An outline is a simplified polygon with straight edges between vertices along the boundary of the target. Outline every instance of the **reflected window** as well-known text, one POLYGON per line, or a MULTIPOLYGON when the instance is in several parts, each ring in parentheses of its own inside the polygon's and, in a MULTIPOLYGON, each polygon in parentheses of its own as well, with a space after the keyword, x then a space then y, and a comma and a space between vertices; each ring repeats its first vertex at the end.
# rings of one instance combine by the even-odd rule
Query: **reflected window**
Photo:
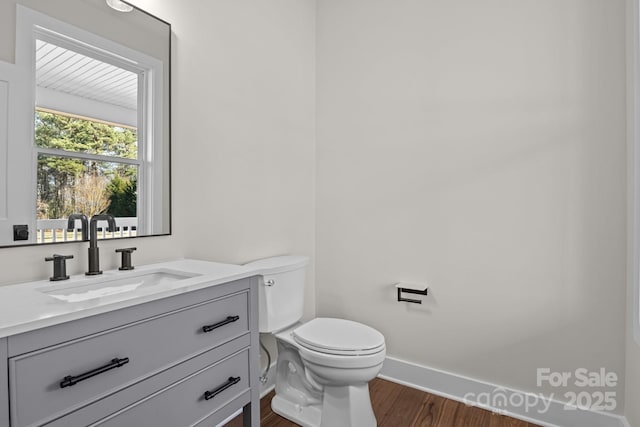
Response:
MULTIPOLYGON (((145 127, 150 125, 149 118, 144 114, 152 97, 147 89, 151 81, 151 72, 117 52, 109 52, 40 28, 35 30, 34 74, 35 86, 34 146, 36 162, 36 212, 38 227, 37 243, 80 239, 78 232, 68 236, 65 221, 72 214, 83 214, 89 217, 99 214, 112 214, 116 219, 117 231, 127 230, 126 236, 135 235, 139 230, 144 232, 144 215, 152 219, 152 196, 144 187, 144 178, 153 176, 153 144, 145 144, 144 135, 152 135, 145 127)), ((103 237, 119 237, 117 233, 103 237)))
POLYGON ((132 229, 137 236, 170 234, 170 25, 138 9, 127 15, 115 12, 102 1, 64 0, 57 2, 28 2, 32 8, 19 4, 1 8, 9 20, 15 8, 15 61, 0 68, 0 126, 4 123, 7 132, 0 136, 0 167, 5 173, 0 175, 0 245, 25 245, 47 241, 40 236, 43 229, 62 231, 49 234, 51 242, 77 239, 67 229, 69 213, 85 214, 108 213, 117 216, 117 228, 126 218, 125 237, 132 229))
MULTIPOLYGON (((74 213, 82 213, 89 217, 102 213, 108 213, 119 219, 121 225, 126 218, 128 231, 136 232, 137 226, 137 190, 139 163, 137 159, 137 137, 135 129, 78 118, 48 111, 36 111, 35 122, 35 137, 37 149, 46 149, 38 153, 37 162, 37 220, 63 219, 74 213), (64 155, 53 155, 47 150, 64 151, 64 155), (109 157, 111 161, 104 161, 105 157, 109 157)), ((38 241, 43 243, 53 241, 55 232, 61 234, 64 230, 45 229, 48 231, 38 234, 38 241)), ((61 240, 62 236, 56 236, 56 241, 61 240)))

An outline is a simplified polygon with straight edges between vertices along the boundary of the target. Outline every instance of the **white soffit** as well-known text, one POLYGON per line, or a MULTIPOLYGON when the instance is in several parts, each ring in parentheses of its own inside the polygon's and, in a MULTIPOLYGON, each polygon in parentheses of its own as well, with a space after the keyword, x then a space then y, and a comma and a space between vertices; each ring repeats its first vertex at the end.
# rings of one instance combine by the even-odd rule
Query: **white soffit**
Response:
POLYGON ((36 83, 38 87, 74 96, 133 110, 137 109, 138 76, 134 73, 41 40, 36 39, 36 83))

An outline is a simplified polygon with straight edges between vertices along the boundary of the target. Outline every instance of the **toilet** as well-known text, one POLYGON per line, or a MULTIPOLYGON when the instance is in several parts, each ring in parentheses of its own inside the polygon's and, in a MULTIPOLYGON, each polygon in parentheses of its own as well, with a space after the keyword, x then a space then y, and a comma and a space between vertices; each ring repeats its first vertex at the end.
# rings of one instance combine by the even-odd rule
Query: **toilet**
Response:
POLYGON ((276 366, 275 395, 271 403, 274 412, 304 427, 371 427, 377 425, 370 401, 368 382, 377 376, 382 367, 386 352, 384 336, 376 330, 366 325, 349 320, 333 318, 316 318, 304 323, 299 323, 303 313, 305 269, 309 259, 303 256, 278 256, 257 261, 244 265, 261 272, 262 278, 259 284, 259 332, 274 334, 277 342, 278 354, 276 366))

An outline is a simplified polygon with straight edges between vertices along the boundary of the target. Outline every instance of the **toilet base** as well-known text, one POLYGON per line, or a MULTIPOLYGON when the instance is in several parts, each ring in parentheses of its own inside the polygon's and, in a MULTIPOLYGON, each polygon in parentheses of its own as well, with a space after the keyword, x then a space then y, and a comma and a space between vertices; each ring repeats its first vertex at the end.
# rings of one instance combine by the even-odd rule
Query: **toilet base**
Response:
POLYGON ((298 424, 304 427, 319 427, 321 420, 321 408, 316 405, 303 406, 298 404, 295 404, 277 395, 271 400, 271 407, 273 412, 298 424))
POLYGON ((289 401, 278 395, 274 396, 271 403, 272 411, 304 427, 376 427, 377 423, 371 404, 368 384, 341 386, 337 387, 325 386, 322 405, 311 405, 303 406, 289 401))

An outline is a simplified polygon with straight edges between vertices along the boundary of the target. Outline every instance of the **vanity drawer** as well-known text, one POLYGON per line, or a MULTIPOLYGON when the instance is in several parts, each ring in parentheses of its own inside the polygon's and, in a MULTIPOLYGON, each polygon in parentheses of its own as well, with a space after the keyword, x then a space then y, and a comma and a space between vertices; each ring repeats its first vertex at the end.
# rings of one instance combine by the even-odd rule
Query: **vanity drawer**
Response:
MULTIPOLYGON (((251 342, 249 333, 239 337, 223 345, 210 350, 169 369, 141 381, 116 393, 110 395, 47 424, 46 427, 85 427, 107 419, 138 402, 142 401, 161 390, 168 388, 175 383, 179 383, 184 379, 190 377, 208 367, 226 359, 229 357, 249 348, 251 342)), ((246 391, 234 400, 233 410, 225 415, 225 410, 221 411, 219 421, 223 420, 241 407, 249 403, 251 399, 246 391)), ((182 404, 182 400, 175 399, 171 407, 176 408, 182 404)), ((258 380, 249 378, 249 387, 258 380)), ((216 424, 208 423, 207 427, 211 427, 216 424)), ((160 422, 158 426, 164 426, 160 422)))
POLYGON ((241 292, 222 298, 205 302, 100 333, 9 359, 11 418, 13 427, 38 426, 93 402, 189 358, 228 341, 249 331, 248 307, 248 292, 241 292))
POLYGON ((209 366, 130 406, 107 418, 90 425, 104 427, 126 427, 193 426, 201 423, 212 426, 216 420, 207 420, 219 409, 237 399, 248 399, 249 387, 249 350, 245 349, 215 364, 209 366))

